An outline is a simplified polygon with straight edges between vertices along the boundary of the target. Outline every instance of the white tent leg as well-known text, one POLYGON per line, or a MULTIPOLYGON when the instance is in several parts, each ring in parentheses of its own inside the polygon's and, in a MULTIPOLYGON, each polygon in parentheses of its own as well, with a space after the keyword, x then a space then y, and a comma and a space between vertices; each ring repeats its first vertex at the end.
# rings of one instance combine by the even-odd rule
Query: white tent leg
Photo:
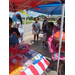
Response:
POLYGON ((23 40, 24 40, 25 34, 26 25, 25 27, 26 24, 26 15, 25 17, 24 28, 23 40))
POLYGON ((59 61, 60 56, 61 46, 62 36, 63 26, 64 14, 64 4, 62 4, 62 13, 61 24, 60 35, 59 48, 59 53, 57 66, 57 75, 58 75, 59 64, 60 60, 59 61))
POLYGON ((51 22, 52 16, 51 14, 50 22, 51 22))

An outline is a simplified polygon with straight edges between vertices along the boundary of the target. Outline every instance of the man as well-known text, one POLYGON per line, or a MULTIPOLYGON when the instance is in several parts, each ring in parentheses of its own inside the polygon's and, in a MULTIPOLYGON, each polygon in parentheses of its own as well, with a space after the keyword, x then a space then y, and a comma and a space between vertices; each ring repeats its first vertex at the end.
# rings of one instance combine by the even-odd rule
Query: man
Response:
POLYGON ((17 28, 13 28, 11 27, 12 23, 13 22, 11 18, 9 16, 9 44, 14 44, 14 47, 17 43, 18 45, 18 38, 20 38, 20 34, 17 28))

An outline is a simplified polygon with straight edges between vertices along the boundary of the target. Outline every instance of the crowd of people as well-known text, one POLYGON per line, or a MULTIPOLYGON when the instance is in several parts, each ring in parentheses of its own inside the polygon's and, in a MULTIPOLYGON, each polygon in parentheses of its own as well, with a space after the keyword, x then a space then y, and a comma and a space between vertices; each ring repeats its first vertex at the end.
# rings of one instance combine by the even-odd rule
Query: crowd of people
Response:
MULTIPOLYGON (((61 19, 60 17, 57 21, 57 27, 56 24, 55 26, 53 22, 49 22, 47 21, 47 17, 44 17, 44 20, 42 24, 42 28, 41 30, 40 24, 38 21, 39 19, 38 17, 34 18, 34 20, 35 21, 32 25, 32 33, 34 36, 34 43, 37 36, 37 44, 39 44, 38 39, 39 41, 39 34, 42 29, 43 33, 42 42, 42 48, 46 48, 48 43, 47 42, 49 37, 53 35, 54 35, 53 41, 57 44, 56 45, 59 43, 60 37, 60 31, 61 23, 61 19)), ((18 44, 23 41, 23 34, 24 32, 22 28, 22 20, 20 14, 16 14, 15 16, 16 16, 19 21, 20 22, 15 22, 13 27, 11 27, 12 25, 12 21, 13 23, 12 18, 9 17, 9 47, 13 47, 12 46, 14 47, 18 44)), ((63 22, 64 25, 63 26, 62 39, 61 54, 63 56, 65 56, 65 17, 64 19, 64 24, 63 22)), ((52 67, 56 61, 54 61, 52 60, 49 67, 45 70, 48 72, 50 72, 50 71, 52 67)), ((61 75, 61 71, 63 66, 63 61, 61 60, 60 62, 58 74, 61 75)), ((57 54, 59 51, 59 45, 56 49, 57 54)))
MULTIPOLYGON (((55 26, 53 22, 49 22, 47 21, 47 17, 44 17, 44 20, 42 24, 43 37, 42 40, 42 48, 46 48, 48 43, 46 42, 48 42, 48 38, 53 35, 54 37, 53 38, 53 42, 54 40, 56 47, 59 42, 60 38, 60 33, 61 23, 61 19, 60 17, 57 21, 57 27, 56 24, 55 26)), ((35 21, 32 26, 32 34, 34 34, 34 41, 35 43, 35 38, 37 35, 37 42, 38 44, 38 39, 41 28, 40 30, 40 23, 37 21, 39 20, 37 16, 34 20, 35 21)), ((65 17, 64 19, 63 28, 62 37, 62 41, 61 44, 62 42, 61 50, 61 54, 60 52, 61 56, 64 56, 65 58, 65 17)), ((58 73, 58 75, 62 75, 61 72, 64 62, 65 61, 60 60, 59 68, 58 73)), ((55 62, 58 62, 56 61, 51 60, 50 65, 46 70, 46 72, 50 72, 50 71, 53 66, 55 62)), ((58 46, 55 51, 57 54, 59 51, 59 46, 58 46)))

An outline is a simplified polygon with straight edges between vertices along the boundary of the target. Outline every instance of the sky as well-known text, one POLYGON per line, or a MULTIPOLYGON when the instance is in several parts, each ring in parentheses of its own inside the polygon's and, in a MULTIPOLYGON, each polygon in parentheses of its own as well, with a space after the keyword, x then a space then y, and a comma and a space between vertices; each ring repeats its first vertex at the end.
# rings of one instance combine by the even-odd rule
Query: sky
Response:
MULTIPOLYGON (((27 15, 28 13, 29 18, 30 16, 37 17, 39 15, 44 15, 48 16, 48 15, 40 13, 39 13, 32 11, 28 10, 27 15)), ((11 17, 15 14, 13 12, 9 12, 9 17, 11 17)), ((20 17, 25 17, 25 15, 19 12, 15 12, 18 13, 22 16, 20 17)))

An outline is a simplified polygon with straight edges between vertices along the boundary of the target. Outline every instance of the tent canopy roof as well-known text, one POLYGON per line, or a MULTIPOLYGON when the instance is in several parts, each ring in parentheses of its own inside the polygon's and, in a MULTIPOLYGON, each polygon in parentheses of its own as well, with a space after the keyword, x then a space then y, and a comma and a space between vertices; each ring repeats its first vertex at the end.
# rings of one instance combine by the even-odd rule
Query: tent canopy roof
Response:
MULTIPOLYGON (((9 0, 9 11, 11 12, 15 12, 21 9, 24 10, 24 9, 28 9, 33 7, 34 8, 37 6, 46 4, 45 0, 9 0)), ((61 1, 59 0, 46 0, 47 2, 47 4, 52 3, 57 1, 61 1)))
MULTIPOLYGON (((61 15, 62 11, 62 4, 59 3, 61 2, 56 1, 58 2, 50 3, 51 4, 37 6, 37 8, 41 9, 40 10, 36 10, 32 8, 29 9, 36 12, 47 14, 50 15, 61 15)), ((64 12, 65 12, 65 11, 64 10, 64 12)))

